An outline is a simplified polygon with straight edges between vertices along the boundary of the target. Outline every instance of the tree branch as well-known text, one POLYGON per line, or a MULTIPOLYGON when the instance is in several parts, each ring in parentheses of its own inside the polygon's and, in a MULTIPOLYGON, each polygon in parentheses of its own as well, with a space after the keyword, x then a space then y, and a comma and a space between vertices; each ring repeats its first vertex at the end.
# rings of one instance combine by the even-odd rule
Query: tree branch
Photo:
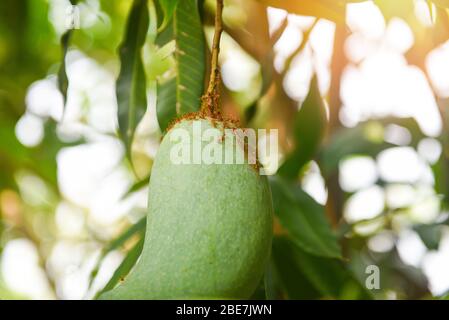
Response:
POLYGON ((223 29, 222 15, 223 9, 223 0, 217 0, 217 5, 215 19, 215 30, 213 39, 211 59, 211 70, 208 87, 206 92, 202 99, 202 103, 201 112, 206 115, 216 118, 221 118, 221 113, 219 107, 219 95, 220 73, 218 59, 220 48, 220 40, 223 29))

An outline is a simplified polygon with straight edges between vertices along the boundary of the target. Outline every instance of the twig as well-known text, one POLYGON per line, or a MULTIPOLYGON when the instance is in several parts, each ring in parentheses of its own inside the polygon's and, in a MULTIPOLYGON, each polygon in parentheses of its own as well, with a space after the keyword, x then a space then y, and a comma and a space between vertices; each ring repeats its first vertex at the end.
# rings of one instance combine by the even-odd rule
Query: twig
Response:
POLYGON ((285 76, 286 72, 289 70, 294 59, 299 53, 301 53, 307 44, 309 40, 311 34, 313 30, 317 24, 320 20, 321 19, 315 19, 311 26, 307 29, 304 33, 303 41, 301 43, 295 50, 286 60, 284 64, 284 68, 281 75, 285 76))
POLYGON ((280 38, 286 29, 288 25, 288 13, 285 18, 283 20, 281 24, 273 33, 270 37, 270 41, 272 46, 276 45, 275 44, 280 38))

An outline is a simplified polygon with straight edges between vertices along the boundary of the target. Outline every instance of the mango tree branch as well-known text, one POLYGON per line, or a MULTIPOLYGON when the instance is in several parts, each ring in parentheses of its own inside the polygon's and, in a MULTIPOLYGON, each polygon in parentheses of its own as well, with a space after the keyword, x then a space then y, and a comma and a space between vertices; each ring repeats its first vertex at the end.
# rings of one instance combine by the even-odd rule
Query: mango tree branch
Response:
POLYGON ((312 24, 304 33, 302 42, 299 45, 295 50, 286 60, 284 64, 284 68, 282 72, 282 77, 285 77, 291 66, 293 61, 297 56, 299 54, 303 51, 307 44, 308 44, 310 36, 315 27, 320 20, 319 18, 316 18, 312 24))
POLYGON ((215 30, 213 39, 211 61, 211 70, 208 87, 206 92, 202 99, 202 103, 201 112, 209 116, 216 118, 220 118, 221 116, 220 110, 218 105, 219 103, 219 96, 220 74, 218 59, 220 48, 220 40, 223 29, 222 15, 223 9, 223 0, 217 0, 217 5, 215 19, 215 30))

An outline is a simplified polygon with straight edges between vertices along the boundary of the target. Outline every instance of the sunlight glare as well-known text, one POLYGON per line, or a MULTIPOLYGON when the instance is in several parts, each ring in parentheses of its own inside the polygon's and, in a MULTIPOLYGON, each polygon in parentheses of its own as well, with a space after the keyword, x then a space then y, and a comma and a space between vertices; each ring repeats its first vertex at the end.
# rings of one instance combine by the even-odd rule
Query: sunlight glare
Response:
POLYGON ((372 219, 376 217, 383 212, 385 199, 384 192, 382 188, 378 186, 371 186, 371 187, 361 190, 356 193, 349 198, 345 205, 344 212, 344 217, 348 223, 354 223, 363 220, 372 219))
POLYGON ((20 294, 33 299, 52 299, 54 298, 45 274, 39 264, 40 259, 35 245, 29 240, 20 238, 14 240, 10 240, 5 246, 2 253, 1 264, 1 274, 9 288, 20 294))

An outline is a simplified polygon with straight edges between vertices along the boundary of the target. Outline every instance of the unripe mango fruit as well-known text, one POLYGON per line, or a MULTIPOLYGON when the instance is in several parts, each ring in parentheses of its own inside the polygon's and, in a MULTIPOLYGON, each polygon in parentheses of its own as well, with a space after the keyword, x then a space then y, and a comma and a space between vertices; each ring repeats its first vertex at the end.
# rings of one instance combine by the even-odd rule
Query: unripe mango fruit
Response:
MULTIPOLYGON (((194 123, 200 124, 202 130, 213 128, 223 130, 226 125, 220 121, 191 117, 180 121, 171 128, 162 141, 153 165, 149 188, 149 201, 147 227, 142 255, 131 274, 117 287, 102 295, 100 299, 187 299, 216 298, 220 299, 233 298, 242 299, 249 298, 255 290, 262 277, 270 252, 272 236, 272 224, 273 214, 271 194, 266 177, 260 175, 256 167, 247 163, 243 164, 174 164, 170 157, 173 149, 179 141, 173 141, 172 133, 179 129, 185 129, 192 141, 196 139, 192 129, 194 123)), ((232 135, 224 135, 217 143, 222 145, 224 153, 231 152, 230 148, 235 148, 244 153, 242 146, 234 141, 232 135), (224 144, 229 139, 234 142, 224 144)), ((203 147, 211 141, 199 141, 203 147)))

